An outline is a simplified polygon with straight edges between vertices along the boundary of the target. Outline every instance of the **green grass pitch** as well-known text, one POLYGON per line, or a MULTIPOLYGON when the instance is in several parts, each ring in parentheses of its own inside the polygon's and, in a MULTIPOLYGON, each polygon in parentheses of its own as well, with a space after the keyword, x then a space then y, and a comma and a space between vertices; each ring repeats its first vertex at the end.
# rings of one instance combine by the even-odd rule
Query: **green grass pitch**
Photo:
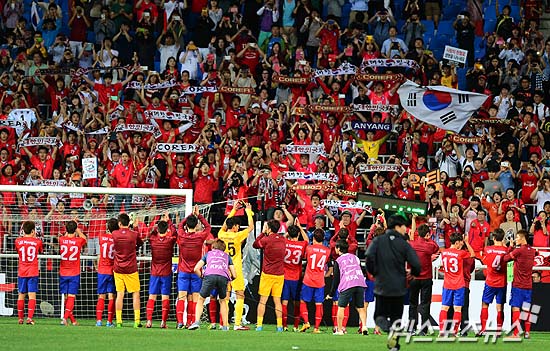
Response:
MULTIPOLYGON (((349 334, 344 336, 333 336, 332 331, 325 327, 322 334, 300 333, 286 332, 276 334, 274 326, 264 326, 264 332, 246 331, 242 332, 232 331, 227 332, 206 330, 206 325, 198 331, 176 330, 173 322, 169 323, 169 329, 159 329, 157 321, 152 329, 134 329, 130 321, 121 329, 101 327, 95 327, 95 320, 79 320, 80 326, 60 326, 57 319, 36 319, 36 326, 17 325, 17 318, 0 318, 0 344, 7 350, 33 350, 60 351, 67 350, 76 351, 95 350, 106 351, 111 350, 122 351, 126 350, 135 351, 175 350, 206 351, 246 351, 250 350, 271 351, 313 350, 324 351, 336 350, 349 351, 357 350, 366 351, 386 350, 386 336, 349 334)), ((405 344, 404 339, 401 343, 401 350, 419 351, 442 350, 442 348, 462 351, 479 350, 496 350, 500 351, 515 350, 542 350, 550 344, 550 333, 533 332, 530 340, 511 343, 499 341, 495 344, 485 344, 481 338, 477 343, 441 342, 405 344)))

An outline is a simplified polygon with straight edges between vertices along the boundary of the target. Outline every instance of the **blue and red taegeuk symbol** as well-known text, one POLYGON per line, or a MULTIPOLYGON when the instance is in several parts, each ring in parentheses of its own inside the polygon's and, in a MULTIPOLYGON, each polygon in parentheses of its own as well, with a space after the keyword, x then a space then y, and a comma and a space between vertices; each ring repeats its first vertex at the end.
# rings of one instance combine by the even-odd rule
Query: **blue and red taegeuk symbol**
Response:
POLYGON ((450 105, 452 101, 452 97, 450 93, 431 90, 427 90, 424 94, 422 99, 425 106, 429 109, 433 111, 439 111, 446 108, 450 105))

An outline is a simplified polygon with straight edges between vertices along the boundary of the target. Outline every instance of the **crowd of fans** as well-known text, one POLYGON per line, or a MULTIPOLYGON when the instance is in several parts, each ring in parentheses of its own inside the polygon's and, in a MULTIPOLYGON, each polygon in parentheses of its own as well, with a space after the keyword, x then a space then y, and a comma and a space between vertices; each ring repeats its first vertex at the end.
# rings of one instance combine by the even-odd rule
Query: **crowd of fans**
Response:
MULTIPOLYGON (((337 174, 337 186, 345 190, 428 202, 428 216, 416 221, 430 223, 437 244, 448 247, 449 233, 504 228, 510 236, 522 228, 530 229, 536 246, 547 246, 550 226, 550 156, 545 146, 550 144, 550 43, 538 29, 541 12, 532 10, 534 1, 525 1, 521 23, 514 23, 507 5, 498 14, 495 28, 483 34, 483 23, 466 6, 454 21, 457 46, 469 50, 465 69, 435 57, 423 37, 425 20, 439 23, 443 11, 440 2, 411 0, 398 6, 389 1, 306 0, 254 1, 195 0, 179 1, 124 0, 60 3, 39 3, 40 21, 33 26, 29 2, 2 0, 2 30, 0 38, 0 119, 5 120, 16 109, 34 109, 34 116, 25 121, 24 128, 0 125, 0 185, 41 184, 43 180, 65 180, 67 185, 123 187, 193 188, 196 204, 224 203, 230 211, 234 200, 247 197, 266 218, 284 218, 286 212, 296 215, 302 224, 313 228, 321 215, 354 223, 365 215, 359 212, 326 211, 319 205, 322 199, 353 200, 353 193, 339 197, 327 187, 319 189, 295 189, 294 184, 317 184, 313 181, 285 179, 284 171, 337 174), (457 143, 442 130, 421 122, 401 109, 397 112, 310 112, 307 105, 399 104, 398 82, 360 82, 351 75, 330 75, 313 78, 314 69, 333 69, 345 62, 360 67, 363 60, 376 58, 413 59, 422 67, 416 74, 406 68, 363 68, 366 73, 401 73, 420 84, 458 87, 460 72, 466 72, 464 89, 489 95, 477 118, 497 118, 504 123, 468 124, 460 135, 479 138, 472 144, 457 143), (360 163, 392 163, 404 165, 405 173, 358 173, 360 163), (349 130, 346 125, 350 121, 393 123, 392 131, 349 130), (193 115, 192 122, 149 118, 148 110, 181 112, 193 115), (158 143, 198 144, 196 153, 155 152, 158 143), (324 145, 326 154, 285 154, 285 145, 324 145), (57 137, 63 144, 17 147, 20 140, 27 137, 57 137), (82 179, 82 158, 98 157, 98 170, 96 179, 82 179), (124 124, 158 125, 159 134, 113 129, 124 124), (441 184, 424 186, 417 180, 436 167, 441 170, 441 184), (308 85, 278 83, 277 76, 311 79, 308 85), (474 39, 481 37, 485 56, 475 57, 474 39), (189 94, 189 87, 218 87, 200 94, 189 94), (524 205, 536 203, 536 218, 524 205), (220 87, 238 88, 238 95, 220 87)), ((52 201, 2 193, 0 233, 8 233, 10 210, 19 207, 30 212, 41 202, 44 215, 53 207, 58 211, 81 210, 82 201, 52 201)))

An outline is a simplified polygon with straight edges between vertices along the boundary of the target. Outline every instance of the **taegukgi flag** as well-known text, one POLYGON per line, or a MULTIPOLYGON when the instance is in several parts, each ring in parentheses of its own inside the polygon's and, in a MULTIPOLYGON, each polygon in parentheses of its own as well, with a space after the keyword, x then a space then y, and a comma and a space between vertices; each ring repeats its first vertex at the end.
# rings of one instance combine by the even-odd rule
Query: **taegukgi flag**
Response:
POLYGON ((453 131, 457 133, 461 130, 473 113, 478 110, 488 97, 487 95, 458 90, 442 86, 433 86, 423 87, 409 80, 407 80, 398 90, 401 103, 404 109, 416 118, 427 123, 445 130, 453 131))

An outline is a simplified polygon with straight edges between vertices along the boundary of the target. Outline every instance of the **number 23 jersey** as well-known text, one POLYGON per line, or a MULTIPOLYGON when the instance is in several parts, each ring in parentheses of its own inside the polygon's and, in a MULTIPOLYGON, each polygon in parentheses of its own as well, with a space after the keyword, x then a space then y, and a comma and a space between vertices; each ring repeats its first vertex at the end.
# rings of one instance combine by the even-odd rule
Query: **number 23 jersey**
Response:
POLYGON ((295 281, 300 279, 302 271, 302 260, 304 256, 306 247, 307 247, 308 243, 304 241, 294 241, 286 239, 285 255, 284 262, 284 272, 285 280, 295 281))

